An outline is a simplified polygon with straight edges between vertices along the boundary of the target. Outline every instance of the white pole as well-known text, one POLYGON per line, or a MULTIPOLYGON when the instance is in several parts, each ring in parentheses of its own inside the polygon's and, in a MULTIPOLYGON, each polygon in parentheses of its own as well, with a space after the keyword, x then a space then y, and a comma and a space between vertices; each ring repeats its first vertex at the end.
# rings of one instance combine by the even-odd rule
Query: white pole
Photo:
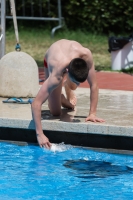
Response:
POLYGON ((6 7, 5 0, 0 0, 1 8, 1 25, 0 30, 1 28, 0 33, 0 60, 5 54, 5 22, 6 24, 5 17, 6 7))
POLYGON ((15 4, 14 0, 10 0, 11 8, 11 13, 13 17, 14 26, 16 38, 16 43, 19 43, 19 40, 18 29, 16 17, 16 13, 15 4))

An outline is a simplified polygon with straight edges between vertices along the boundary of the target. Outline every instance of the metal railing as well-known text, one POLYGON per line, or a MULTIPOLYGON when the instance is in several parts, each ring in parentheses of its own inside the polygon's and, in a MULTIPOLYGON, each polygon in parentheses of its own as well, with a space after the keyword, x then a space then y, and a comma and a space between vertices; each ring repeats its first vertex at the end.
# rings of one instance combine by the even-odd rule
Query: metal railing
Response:
MULTIPOLYGON (((34 16, 34 8, 33 4, 34 0, 30 0, 30 6, 31 16, 26 16, 26 0, 22 0, 22 16, 18 16, 17 14, 17 19, 28 20, 35 20, 52 21, 56 21, 58 22, 58 26, 52 28, 51 32, 51 36, 53 37, 56 30, 62 28, 63 24, 63 19, 61 9, 61 0, 57 0, 57 3, 58 17, 42 17, 43 11, 42 5, 42 0, 38 0, 39 8, 39 16, 34 16)), ((0 14, 1 18, 0 23, 0 60, 5 54, 5 23, 6 19, 11 19, 14 18, 10 15, 6 15, 7 11, 7 8, 10 9, 9 7, 10 3, 9 0, 0 0, 0 14)), ((50 0, 48 0, 48 5, 50 5, 50 0)), ((17 2, 18 1, 15 1, 15 6, 17 2)))
MULTIPOLYGON (((28 20, 35 20, 50 21, 56 21, 58 22, 58 26, 54 27, 51 31, 51 36, 53 37, 56 30, 60 28, 62 28, 63 24, 63 20, 64 18, 62 17, 61 6, 61 0, 57 0, 57 3, 58 17, 42 17, 43 13, 43 11, 42 0, 38 0, 38 4, 39 10, 38 9, 39 16, 34 16, 34 0, 30 0, 30 14, 31 14, 30 16, 26 16, 26 0, 22 0, 22 16, 18 16, 16 13, 17 17, 17 19, 28 20)), ((7 17, 6 15, 6 19, 10 19, 13 17, 8 15, 7 17)), ((48 0, 48 4, 50 7, 50 0, 48 0)), ((17 9, 16 12, 17 14, 17 9)))

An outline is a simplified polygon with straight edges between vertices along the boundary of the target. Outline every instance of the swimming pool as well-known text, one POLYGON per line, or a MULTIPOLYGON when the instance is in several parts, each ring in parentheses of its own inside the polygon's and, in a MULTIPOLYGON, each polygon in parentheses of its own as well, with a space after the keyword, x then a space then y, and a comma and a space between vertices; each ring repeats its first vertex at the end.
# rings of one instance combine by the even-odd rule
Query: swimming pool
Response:
POLYGON ((62 145, 60 152, 56 152, 46 150, 33 145, 23 146, 19 146, 15 144, 1 142, 0 145, 0 200, 36 200, 78 200, 82 199, 87 200, 127 200, 132 199, 133 193, 133 155, 128 155, 114 154, 94 151, 83 148, 62 145))

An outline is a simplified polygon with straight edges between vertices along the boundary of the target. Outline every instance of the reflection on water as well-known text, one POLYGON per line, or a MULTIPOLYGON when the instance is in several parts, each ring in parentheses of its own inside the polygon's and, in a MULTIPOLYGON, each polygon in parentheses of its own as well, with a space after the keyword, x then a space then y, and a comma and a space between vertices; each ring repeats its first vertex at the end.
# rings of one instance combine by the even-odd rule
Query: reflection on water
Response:
POLYGON ((88 179, 89 178, 105 178, 109 176, 118 176, 122 174, 126 174, 133 173, 133 168, 126 166, 119 165, 115 165, 109 162, 102 161, 98 161, 92 160, 93 161, 81 160, 69 160, 65 162, 64 166, 72 169, 74 174, 76 177, 88 179))

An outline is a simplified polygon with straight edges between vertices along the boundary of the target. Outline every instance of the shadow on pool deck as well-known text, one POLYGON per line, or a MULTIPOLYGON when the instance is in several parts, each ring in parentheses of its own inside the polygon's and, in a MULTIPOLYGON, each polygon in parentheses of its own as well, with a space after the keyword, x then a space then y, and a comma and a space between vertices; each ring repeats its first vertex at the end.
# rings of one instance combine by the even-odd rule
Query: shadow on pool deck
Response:
MULTIPOLYGON (((103 123, 99 123, 85 122, 85 118, 86 118, 89 112, 90 102, 89 103, 90 93, 89 88, 83 88, 79 87, 76 91, 78 101, 75 111, 64 109, 62 109, 62 115, 59 117, 52 117, 50 113, 46 101, 42 107, 42 125, 44 132, 49 138, 51 142, 57 143, 64 142, 70 144, 90 147, 111 148, 116 149, 120 149, 133 150, 133 110, 132 112, 133 104, 133 91, 108 90, 100 89, 99 92, 99 101, 97 111, 97 116, 106 120, 107 121, 103 123)), ((30 104, 29 104, 2 103, 3 98, 0 98, 0 140, 8 140, 25 141, 35 143, 37 142, 36 139, 34 123, 32 119, 31 110, 30 104)))

